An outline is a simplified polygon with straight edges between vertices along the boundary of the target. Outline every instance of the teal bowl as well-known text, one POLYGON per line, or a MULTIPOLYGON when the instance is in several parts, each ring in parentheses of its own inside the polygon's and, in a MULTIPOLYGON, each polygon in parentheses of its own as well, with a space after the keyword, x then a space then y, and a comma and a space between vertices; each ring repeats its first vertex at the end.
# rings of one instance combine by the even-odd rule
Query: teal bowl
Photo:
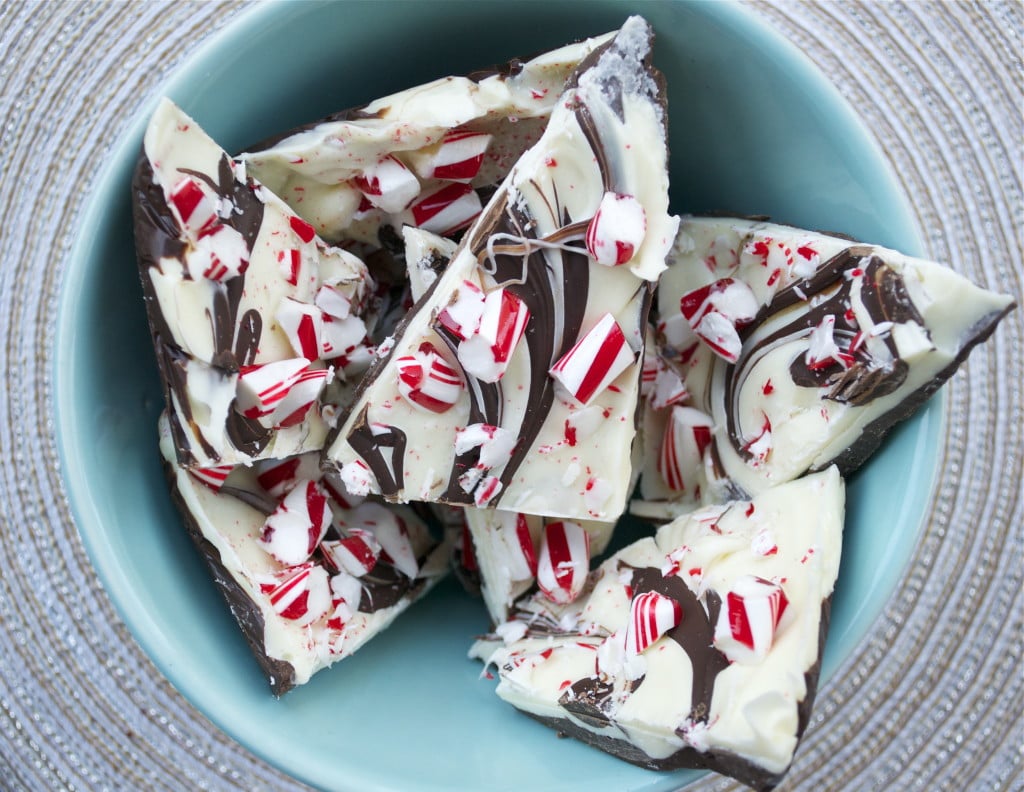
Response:
MULTIPOLYGON (((358 654, 277 701, 271 694, 169 499, 157 449, 156 421, 162 399, 134 259, 128 184, 147 118, 159 97, 148 96, 88 199, 62 289, 55 349, 55 414, 67 491, 84 544, 109 595, 140 645, 177 689, 231 737, 296 778, 321 788, 361 790, 671 790, 698 776, 695 772, 658 773, 642 770, 551 732, 498 700, 478 664, 465 658, 472 638, 488 626, 484 608, 450 583, 442 585, 358 654)), ((642 10, 657 31, 655 61, 669 79, 672 202, 676 212, 726 210, 837 231, 920 255, 923 249, 907 203, 875 142, 850 107, 798 49, 739 7, 725 3, 587 3, 453 0, 449 2, 272 3, 248 10, 210 40, 161 88, 229 151, 322 115, 447 73, 460 73, 616 28, 631 11, 642 10)), ((874 459, 850 482, 847 532, 824 667, 826 680, 870 632, 912 554, 933 487, 943 426, 943 402, 939 397, 894 432, 874 459)))

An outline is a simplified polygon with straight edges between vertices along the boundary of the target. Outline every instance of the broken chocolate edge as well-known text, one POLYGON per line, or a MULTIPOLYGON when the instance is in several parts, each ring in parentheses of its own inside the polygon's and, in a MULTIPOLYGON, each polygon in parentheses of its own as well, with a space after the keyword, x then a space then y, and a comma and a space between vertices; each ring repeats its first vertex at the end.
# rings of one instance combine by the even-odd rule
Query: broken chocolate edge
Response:
POLYGON ((261 611, 223 564, 219 551, 203 534, 198 524, 185 503, 177 486, 175 469, 170 463, 162 461, 172 500, 181 515, 188 534, 206 563, 214 582, 224 598, 245 639, 264 674, 274 695, 279 697, 295 686, 295 671, 291 663, 268 656, 263 645, 265 624, 261 611))

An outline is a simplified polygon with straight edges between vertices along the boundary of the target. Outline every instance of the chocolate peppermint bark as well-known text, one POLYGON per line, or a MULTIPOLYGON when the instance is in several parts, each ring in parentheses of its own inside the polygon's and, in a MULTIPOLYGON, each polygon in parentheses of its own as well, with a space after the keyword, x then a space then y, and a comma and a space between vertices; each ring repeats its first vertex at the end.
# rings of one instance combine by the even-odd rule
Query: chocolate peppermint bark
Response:
POLYGON ((613 520, 621 513, 629 488, 643 337, 654 286, 679 222, 668 214, 664 99, 659 76, 648 64, 652 31, 642 19, 632 17, 611 41, 597 48, 571 77, 540 140, 523 155, 459 245, 450 263, 396 333, 394 345, 370 370, 347 421, 332 435, 324 457, 353 492, 378 492, 391 501, 421 500, 499 509, 571 520, 613 520))
POLYGON ((985 340, 1013 305, 1012 298, 979 288, 946 267, 880 247, 758 220, 716 217, 685 217, 660 286, 654 316, 656 343, 646 359, 643 429, 645 456, 641 503, 633 504, 635 512, 667 518, 698 505, 753 493, 835 463, 845 476, 864 463, 894 424, 910 415, 953 374, 975 345, 985 340))
POLYGON ((387 96, 284 134, 241 155, 251 174, 284 199, 328 241, 353 240, 378 246, 382 228, 397 234, 407 225, 448 236, 466 228, 480 212, 488 194, 503 180, 519 157, 540 137, 569 77, 580 62, 610 38, 611 34, 560 47, 527 60, 515 59, 499 68, 464 76, 449 76, 387 96))
POLYGON ((765 491, 752 500, 705 507, 661 527, 653 537, 644 538, 613 555, 590 574, 579 597, 567 604, 554 603, 543 591, 519 603, 511 618, 474 646, 471 654, 498 668, 498 696, 555 729, 636 764, 654 769, 705 768, 729 775, 757 789, 770 790, 784 776, 807 724, 815 692, 831 596, 839 569, 844 508, 844 485, 835 467, 829 469, 765 491))
POLYGON ((265 460, 220 471, 182 468, 177 462, 166 416, 161 419, 161 447, 174 501, 276 696, 307 682, 316 673, 349 656, 384 629, 446 574, 449 548, 433 539, 427 527, 410 508, 354 498, 320 472, 319 455, 314 452, 279 460, 265 460))
POLYGON ((333 413, 342 397, 333 394, 332 385, 361 374, 360 361, 368 361, 365 323, 360 315, 373 284, 361 259, 320 241, 313 229, 227 155, 199 126, 168 100, 162 100, 149 123, 132 185, 136 246, 146 306, 169 413, 170 428, 178 463, 190 467, 229 466, 272 457, 278 458, 321 448, 333 413))

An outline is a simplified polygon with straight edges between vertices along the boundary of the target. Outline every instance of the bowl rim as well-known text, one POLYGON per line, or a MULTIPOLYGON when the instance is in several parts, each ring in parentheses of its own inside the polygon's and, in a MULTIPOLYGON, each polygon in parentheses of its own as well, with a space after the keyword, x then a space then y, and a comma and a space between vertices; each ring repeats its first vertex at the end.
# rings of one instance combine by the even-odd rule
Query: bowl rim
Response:
MULTIPOLYGON (((286 773, 308 783, 319 783, 243 737, 232 726, 229 717, 192 695, 187 671, 174 662, 175 647, 163 640, 154 622, 138 603, 127 578, 113 557, 102 550, 102 511, 78 462, 83 458, 83 442, 76 429, 75 397, 72 388, 77 361, 70 353, 77 315, 73 300, 85 282, 96 241, 87 231, 102 225, 106 206, 95 197, 112 195, 126 186, 127 153, 141 141, 148 120, 161 97, 182 95, 226 42, 246 35, 287 12, 288 2, 265 2, 233 14, 163 78, 143 100, 107 152, 107 160, 87 191, 84 210, 78 216, 58 288, 56 323, 51 352, 52 389, 48 407, 56 435, 59 471, 70 513, 95 572, 121 620, 154 666, 190 704, 240 745, 286 773)), ((772 55, 798 74, 855 133, 851 139, 885 186, 901 216, 892 224, 901 226, 911 244, 900 246, 904 254, 922 256, 924 248, 920 225, 911 209, 908 197, 880 144, 850 104, 813 61, 766 19, 734 0, 709 4, 695 0, 670 0, 674 3, 697 4, 718 22, 745 35, 755 36, 772 55)), ((927 481, 918 529, 900 537, 893 551, 901 560, 856 612, 854 629, 846 631, 844 658, 823 662, 821 686, 852 658, 876 625, 910 565, 939 477, 941 454, 934 454, 932 469, 922 474, 927 481)), ((947 432, 948 404, 944 388, 932 398, 937 427, 928 432, 927 440, 938 445, 947 432)))

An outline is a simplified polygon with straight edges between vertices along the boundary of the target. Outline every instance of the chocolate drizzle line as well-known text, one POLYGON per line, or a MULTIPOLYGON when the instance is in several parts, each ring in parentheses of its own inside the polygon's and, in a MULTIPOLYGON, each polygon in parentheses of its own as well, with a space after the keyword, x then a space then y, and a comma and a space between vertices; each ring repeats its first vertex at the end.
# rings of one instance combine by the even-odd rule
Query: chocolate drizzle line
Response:
MULTIPOLYGON (((665 577, 658 568, 634 568, 620 561, 619 570, 633 569, 631 585, 635 596, 652 590, 680 603, 683 613, 681 623, 665 634, 686 652, 692 665, 691 720, 706 722, 709 716, 716 676, 729 665, 728 658, 713 646, 714 627, 721 607, 721 600, 713 590, 706 593, 707 610, 682 579, 674 575, 665 577)), ((612 687, 595 676, 577 681, 560 697, 559 704, 569 711, 593 720, 602 720, 604 726, 611 722, 602 709, 613 694, 612 687)), ((641 679, 634 682, 630 692, 643 684, 641 679)))
POLYGON ((348 442, 366 463, 377 480, 382 495, 386 498, 394 498, 400 493, 404 480, 404 461, 407 439, 406 435, 399 428, 391 426, 385 431, 375 434, 367 421, 367 407, 365 407, 348 436, 348 442), (385 458, 381 448, 392 448, 391 465, 385 458))
MULTIPOLYGON (((726 426, 730 444, 743 459, 751 457, 738 426, 738 400, 750 371, 757 362, 779 345, 809 336, 826 316, 835 316, 835 337, 842 347, 848 345, 859 329, 856 319, 846 317, 851 304, 853 280, 845 275, 856 266, 863 270, 860 299, 873 324, 913 322, 924 328, 924 321, 914 306, 899 275, 869 248, 851 246, 824 263, 810 278, 799 281, 782 290, 760 309, 753 322, 741 331, 743 349, 738 360, 725 369, 725 390, 726 426), (796 307, 795 315, 770 333, 761 335, 764 326, 796 307)), ((906 380, 909 365, 899 358, 895 343, 889 334, 878 338, 886 345, 890 358, 882 361, 871 354, 865 343, 854 354, 854 362, 844 370, 838 363, 815 370, 809 369, 803 355, 798 355, 790 364, 789 373, 794 383, 801 387, 826 389, 822 398, 862 406, 896 391, 906 380)))

